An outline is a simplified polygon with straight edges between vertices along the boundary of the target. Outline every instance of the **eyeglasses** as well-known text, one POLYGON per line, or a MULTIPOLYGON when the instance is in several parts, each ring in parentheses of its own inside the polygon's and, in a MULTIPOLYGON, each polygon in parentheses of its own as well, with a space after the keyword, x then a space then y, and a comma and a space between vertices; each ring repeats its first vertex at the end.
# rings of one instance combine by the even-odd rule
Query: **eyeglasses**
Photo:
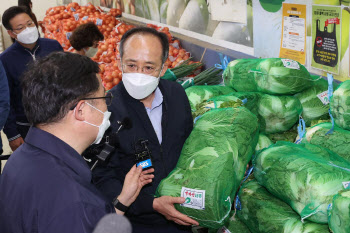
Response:
POLYGON ((148 75, 153 74, 158 71, 161 69, 157 69, 154 67, 149 65, 147 66, 142 67, 141 69, 137 66, 138 65, 133 64, 123 64, 124 72, 129 73, 135 73, 141 70, 141 72, 148 75))
MULTIPOLYGON (((111 105, 113 97, 113 94, 111 92, 107 92, 105 96, 103 97, 98 97, 84 98, 79 100, 79 101, 84 100, 102 99, 105 99, 106 105, 109 106, 111 105)), ((70 109, 70 110, 74 110, 74 108, 78 105, 77 104, 73 105, 70 109)))
POLYGON ((34 27, 35 25, 33 21, 29 21, 31 22, 28 22, 26 26, 21 26, 15 29, 12 30, 14 31, 21 31, 28 27, 34 27))

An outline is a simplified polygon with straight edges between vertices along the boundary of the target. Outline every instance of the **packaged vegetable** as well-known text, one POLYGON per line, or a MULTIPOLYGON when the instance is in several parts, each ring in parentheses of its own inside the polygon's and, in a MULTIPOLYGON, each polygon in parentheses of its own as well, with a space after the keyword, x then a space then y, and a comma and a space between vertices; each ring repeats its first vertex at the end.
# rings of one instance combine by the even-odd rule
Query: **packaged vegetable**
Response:
POLYGON ((255 157, 254 162, 255 167, 254 172, 255 177, 259 184, 263 186, 273 195, 290 205, 302 218, 313 222, 327 224, 327 206, 331 203, 333 195, 344 189, 343 182, 350 182, 350 163, 333 152, 322 147, 306 143, 304 144, 295 144, 288 142, 278 142, 261 152, 255 157))
POLYGON ((312 232, 317 233, 329 233, 328 227, 329 226, 310 222, 305 219, 304 223, 300 220, 300 216, 287 204, 272 195, 262 186, 255 180, 252 180, 243 184, 238 194, 240 202, 240 210, 237 210, 237 217, 249 228, 251 232, 258 233, 286 232, 287 233, 308 233, 312 232))
POLYGON ((214 109, 204 114, 196 123, 192 132, 186 141, 175 169, 161 182, 157 189, 157 196, 181 196, 186 198, 185 204, 175 205, 176 209, 199 222, 201 226, 216 229, 223 226, 229 216, 234 197, 243 177, 248 163, 251 159, 252 154, 254 153, 258 138, 258 131, 259 127, 257 117, 245 108, 225 108, 223 109, 214 109))

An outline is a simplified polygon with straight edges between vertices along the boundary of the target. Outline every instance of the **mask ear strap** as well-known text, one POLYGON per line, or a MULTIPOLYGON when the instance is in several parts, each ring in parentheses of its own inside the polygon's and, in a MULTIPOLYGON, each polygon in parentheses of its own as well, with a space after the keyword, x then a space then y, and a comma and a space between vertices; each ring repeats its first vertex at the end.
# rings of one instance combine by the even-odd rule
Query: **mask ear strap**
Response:
POLYGON ((160 77, 160 76, 164 67, 165 62, 164 64, 163 62, 162 67, 158 76, 159 79, 160 77))

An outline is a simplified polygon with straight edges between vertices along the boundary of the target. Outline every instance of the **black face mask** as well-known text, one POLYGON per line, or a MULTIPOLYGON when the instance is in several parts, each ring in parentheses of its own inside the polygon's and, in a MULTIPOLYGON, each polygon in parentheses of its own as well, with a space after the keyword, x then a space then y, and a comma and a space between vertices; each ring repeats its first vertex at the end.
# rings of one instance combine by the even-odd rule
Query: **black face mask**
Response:
POLYGON ((336 34, 336 25, 334 22, 333 26, 333 30, 332 32, 328 32, 328 28, 324 26, 324 31, 320 31, 320 20, 316 20, 316 35, 313 53, 313 58, 316 63, 332 67, 336 66, 338 62, 338 50, 336 34))

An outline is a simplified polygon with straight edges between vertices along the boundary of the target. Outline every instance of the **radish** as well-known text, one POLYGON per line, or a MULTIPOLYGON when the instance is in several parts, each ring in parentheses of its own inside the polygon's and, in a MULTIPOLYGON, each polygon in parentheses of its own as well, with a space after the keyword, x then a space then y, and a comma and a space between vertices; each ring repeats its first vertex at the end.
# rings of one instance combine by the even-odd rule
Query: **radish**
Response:
POLYGON ((184 11, 188 2, 188 0, 169 0, 167 11, 167 18, 166 20, 168 25, 174 26, 178 27, 180 18, 184 11))
POLYGON ((179 27, 185 29, 199 33, 203 33, 202 34, 206 33, 209 17, 209 13, 207 4, 205 0, 191 0, 187 5, 180 19, 179 23, 179 27))
POLYGON ((166 0, 160 0, 159 7, 160 18, 160 22, 166 24, 167 19, 167 15, 168 1, 166 0))

